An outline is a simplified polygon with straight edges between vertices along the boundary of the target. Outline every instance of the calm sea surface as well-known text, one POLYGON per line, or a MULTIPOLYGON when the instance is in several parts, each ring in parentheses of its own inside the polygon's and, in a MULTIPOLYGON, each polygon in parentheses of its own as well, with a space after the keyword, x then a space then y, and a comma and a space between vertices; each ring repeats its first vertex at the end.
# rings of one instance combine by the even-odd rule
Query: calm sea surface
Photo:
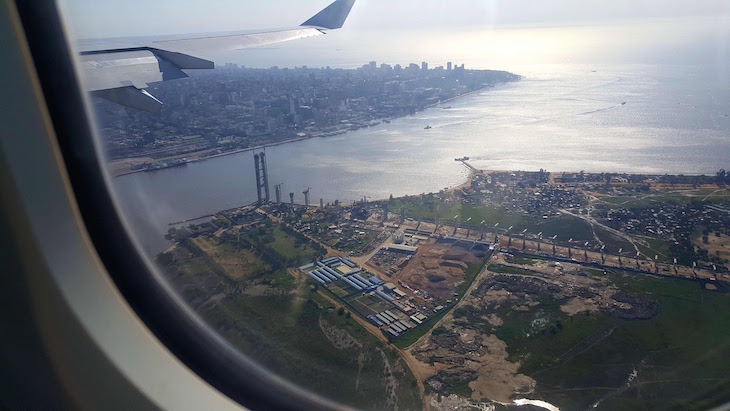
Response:
MULTIPOLYGON (((658 173, 713 173, 722 168, 730 168, 730 92, 725 75, 713 67, 636 65, 616 66, 548 66, 511 67, 507 69, 523 76, 523 80, 479 92, 428 110, 384 124, 335 137, 319 138, 268 148, 267 155, 272 197, 274 184, 283 183, 284 198, 294 191, 296 203, 303 203, 303 190, 310 186, 312 203, 355 200, 367 196, 373 199, 435 191, 462 183, 468 174, 466 168, 453 158, 468 156, 472 165, 483 169, 613 172, 658 173)), ((253 153, 246 152, 155 172, 134 174, 114 179, 115 190, 131 225, 148 251, 159 252, 168 245, 162 237, 171 223, 256 201, 253 153)))

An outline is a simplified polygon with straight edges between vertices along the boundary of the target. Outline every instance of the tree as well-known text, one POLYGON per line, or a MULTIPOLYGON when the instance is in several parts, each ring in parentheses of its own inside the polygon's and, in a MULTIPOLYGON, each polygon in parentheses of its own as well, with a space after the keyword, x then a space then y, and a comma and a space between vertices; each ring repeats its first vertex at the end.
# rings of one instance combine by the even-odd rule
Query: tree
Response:
POLYGON ((337 314, 340 316, 342 316, 343 315, 345 310, 343 309, 345 308, 341 307, 337 310, 337 314))
POLYGON ((716 184, 719 186, 724 186, 726 182, 726 178, 728 177, 728 174, 725 169, 720 169, 716 174, 716 184))

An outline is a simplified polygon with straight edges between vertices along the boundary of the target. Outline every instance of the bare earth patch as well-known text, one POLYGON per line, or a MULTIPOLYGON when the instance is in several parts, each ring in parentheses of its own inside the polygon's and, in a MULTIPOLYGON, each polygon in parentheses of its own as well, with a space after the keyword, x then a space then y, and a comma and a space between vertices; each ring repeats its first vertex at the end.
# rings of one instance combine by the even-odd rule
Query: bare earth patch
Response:
POLYGON ((493 335, 483 337, 482 342, 487 348, 488 355, 481 359, 470 363, 479 373, 479 378, 469 383, 469 387, 473 389, 472 399, 484 400, 488 399, 503 402, 510 402, 510 397, 516 392, 531 392, 535 385, 535 381, 531 378, 517 372, 521 363, 507 361, 507 344, 493 335))
POLYGON ((234 280, 240 280, 264 271, 268 270, 268 267, 251 251, 243 249, 234 249, 220 245, 217 238, 196 237, 192 240, 195 244, 199 248, 209 256, 219 266, 224 270, 227 276, 234 280))
POLYGON ((531 392, 535 384, 534 380, 518 372, 521 363, 508 361, 507 344, 492 334, 484 334, 477 331, 452 324, 443 324, 448 331, 433 335, 418 347, 414 347, 412 353, 417 360, 425 364, 433 363, 430 376, 426 382, 435 392, 448 392, 450 381, 461 381, 472 380, 467 384, 472 390, 472 400, 489 400, 509 403, 511 396, 518 392, 531 392))
POLYGON ((420 245, 418 252, 398 276, 399 279, 415 289, 421 289, 436 297, 443 298, 449 298, 459 284, 463 282, 465 277, 464 270, 471 264, 476 264, 480 262, 479 258, 468 252, 452 248, 447 245, 420 245))
POLYGON ((583 312, 587 311, 591 312, 595 312, 599 311, 599 305, 592 299, 587 299, 579 297, 575 297, 560 307, 561 311, 571 316, 583 312))
POLYGON ((701 239, 695 243, 699 246, 707 250, 709 255, 718 257, 724 259, 730 259, 730 236, 723 234, 722 233, 719 237, 712 233, 708 237, 708 244, 704 244, 701 239))

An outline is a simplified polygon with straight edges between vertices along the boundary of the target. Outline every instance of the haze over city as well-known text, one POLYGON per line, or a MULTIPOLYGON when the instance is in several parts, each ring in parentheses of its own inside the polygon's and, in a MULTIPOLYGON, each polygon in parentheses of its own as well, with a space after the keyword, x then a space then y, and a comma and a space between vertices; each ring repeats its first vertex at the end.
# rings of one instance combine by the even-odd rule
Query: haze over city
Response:
MULTIPOLYGON (((630 63, 725 64, 730 53, 730 4, 722 1, 622 1, 614 2, 552 1, 477 1, 400 0, 396 1, 358 1, 345 28, 336 34, 268 47, 210 56, 218 63, 232 62, 253 67, 283 66, 355 66, 371 60, 405 63, 411 60, 429 60, 432 65, 445 63, 446 59, 457 59, 477 68, 495 68, 486 65, 501 65, 564 63, 630 63)), ((74 38, 130 37, 288 27, 300 25, 303 16, 311 15, 326 4, 328 0, 266 2, 221 0, 206 2, 168 0, 150 3, 137 0, 125 2, 96 2, 68 0, 60 4, 72 23, 68 26, 74 38)))

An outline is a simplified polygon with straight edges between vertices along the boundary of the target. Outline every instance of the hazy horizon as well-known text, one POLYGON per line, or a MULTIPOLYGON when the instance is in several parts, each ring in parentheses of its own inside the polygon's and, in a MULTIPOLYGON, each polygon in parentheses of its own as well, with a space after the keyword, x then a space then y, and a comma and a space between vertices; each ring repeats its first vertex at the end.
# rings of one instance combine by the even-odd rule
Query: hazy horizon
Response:
MULTIPOLYGON (((454 2, 399 0, 384 2, 358 0, 343 29, 314 38, 221 54, 203 56, 220 64, 230 62, 253 67, 292 67, 306 65, 316 67, 353 67, 371 60, 393 64, 426 61, 433 67, 450 61, 465 63, 473 68, 500 68, 528 64, 695 64, 720 66, 719 71, 724 72, 730 59, 730 3, 711 1, 624 1, 602 4, 555 0, 538 2, 527 0, 508 2, 460 0, 454 2)), ((329 0, 294 1, 286 0, 265 4, 247 1, 215 0, 204 5, 199 2, 163 0, 147 5, 138 0, 127 1, 122 4, 69 0, 60 3, 68 22, 71 39, 127 37, 213 32, 296 26, 328 4, 329 0)))

